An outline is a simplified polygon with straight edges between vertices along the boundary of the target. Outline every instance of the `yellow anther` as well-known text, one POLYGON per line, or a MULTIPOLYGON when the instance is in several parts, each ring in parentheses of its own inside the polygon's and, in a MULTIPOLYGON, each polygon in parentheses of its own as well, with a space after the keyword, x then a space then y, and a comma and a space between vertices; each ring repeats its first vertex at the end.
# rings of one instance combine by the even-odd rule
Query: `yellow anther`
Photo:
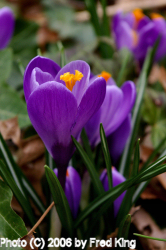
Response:
POLYGON ((151 19, 155 19, 162 18, 164 17, 158 13, 151 13, 150 15, 151 19))
POLYGON ((74 74, 70 74, 70 72, 64 73, 64 74, 60 76, 60 80, 63 80, 65 83, 67 88, 68 88, 71 92, 76 82, 81 80, 83 76, 83 75, 80 71, 76 70, 75 71, 75 76, 74 74))
POLYGON ((105 71, 102 71, 100 75, 97 76, 99 77, 103 77, 106 81, 107 82, 110 77, 111 79, 111 74, 105 71))
POLYGON ((142 10, 143 9, 136 8, 138 9, 135 9, 132 13, 134 14, 136 22, 137 23, 145 16, 142 10))

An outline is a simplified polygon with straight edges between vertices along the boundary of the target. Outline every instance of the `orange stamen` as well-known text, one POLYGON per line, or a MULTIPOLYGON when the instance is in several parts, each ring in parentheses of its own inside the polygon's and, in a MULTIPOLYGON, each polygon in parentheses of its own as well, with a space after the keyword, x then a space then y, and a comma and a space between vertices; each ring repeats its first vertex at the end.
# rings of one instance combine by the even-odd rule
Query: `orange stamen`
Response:
POLYGON ((77 81, 80 81, 82 79, 83 75, 80 71, 76 70, 75 71, 75 76, 74 74, 70 74, 70 72, 67 72, 60 76, 60 80, 63 80, 65 83, 67 88, 68 88, 71 92, 73 88, 77 81))
POLYGON ((105 71, 102 71, 100 75, 97 76, 99 77, 103 77, 106 81, 106 83, 109 79, 110 77, 111 79, 111 74, 105 71))
POLYGON ((154 19, 163 18, 163 16, 158 13, 151 13, 150 17, 152 18, 150 19, 154 19))
POLYGON ((69 171, 67 169, 66 174, 67 178, 69 175, 69 171))
POLYGON ((138 9, 135 9, 132 13, 134 14, 136 22, 137 23, 145 16, 142 10, 143 9, 136 8, 138 9))

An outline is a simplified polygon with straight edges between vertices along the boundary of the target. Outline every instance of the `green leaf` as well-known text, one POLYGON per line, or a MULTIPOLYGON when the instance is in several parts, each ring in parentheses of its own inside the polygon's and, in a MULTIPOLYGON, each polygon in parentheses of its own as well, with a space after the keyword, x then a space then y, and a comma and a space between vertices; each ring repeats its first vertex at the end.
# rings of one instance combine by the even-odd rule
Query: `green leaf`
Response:
POLYGON ((112 187, 112 166, 109 150, 107 140, 105 134, 104 129, 102 124, 100 124, 100 132, 101 142, 102 148, 104 155, 107 171, 109 186, 110 190, 112 187))
POLYGON ((124 191, 133 186, 149 179, 157 175, 166 171, 166 165, 158 166, 162 162, 166 159, 166 155, 165 157, 163 157, 150 166, 149 168, 144 170, 145 171, 140 171, 138 175, 132 178, 131 178, 120 184, 108 191, 99 196, 93 201, 92 201, 86 209, 80 213, 75 222, 75 227, 78 227, 81 222, 97 209, 99 209, 100 207, 101 215, 99 212, 98 216, 101 216, 117 197, 123 193, 124 191), (105 209, 102 208, 105 207, 105 209))
MULTIPOLYGON (((11 174, 11 175, 13 178, 18 187, 24 196, 25 197, 27 197, 28 194, 32 200, 41 213, 44 213, 45 211, 45 207, 42 202, 40 198, 27 178, 23 173, 20 168, 16 163, 13 158, 10 151, 7 146, 0 132, 0 157, 2 158, 11 174)), ((27 198, 27 202, 29 203, 29 206, 31 206, 29 201, 27 198)))
POLYGON ((123 82, 124 76, 126 72, 126 68, 132 56, 130 51, 128 49, 125 49, 121 50, 121 53, 125 54, 124 55, 124 57, 122 57, 122 64, 119 72, 118 75, 116 82, 117 86, 121 86, 123 82))
POLYGON ((53 171, 47 166, 45 166, 45 170, 48 183, 52 194, 56 209, 63 227, 66 231, 68 234, 68 236, 73 237, 73 221, 70 208, 66 197, 64 192, 60 184, 58 179, 53 171))
POLYGON ((80 144, 76 141, 76 140, 72 135, 72 139, 83 160, 87 168, 89 173, 95 190, 97 194, 100 194, 104 192, 104 189, 101 182, 99 178, 99 176, 93 164, 90 160, 88 156, 82 148, 80 144))
POLYGON ((83 144, 83 145, 88 156, 92 163, 94 163, 93 153, 92 152, 91 147, 89 142, 88 137, 84 128, 81 133, 81 137, 83 144))
POLYGON ((138 80, 137 87, 137 97, 133 112, 132 121, 132 131, 129 138, 124 150, 122 157, 120 166, 119 171, 122 175, 127 176, 130 174, 128 173, 131 159, 132 152, 134 145, 136 137, 138 131, 140 115, 141 107, 147 81, 148 74, 151 63, 153 52, 154 54, 154 49, 149 49, 149 51, 144 63, 143 68, 141 72, 140 76, 138 80))
POLYGON ((166 241, 166 239, 157 238, 148 236, 135 233, 134 234, 134 235, 140 237, 154 240, 162 241, 166 241))
POLYGON ((4 164, 2 160, 0 160, 0 174, 3 179, 8 185, 11 189, 15 196, 18 201, 26 214, 30 222, 30 223, 32 227, 35 223, 36 222, 34 217, 33 214, 31 206, 30 206, 28 201, 27 203, 27 199, 24 195, 20 190, 11 176, 7 168, 4 164))
POLYGON ((7 80, 10 74, 12 66, 12 50, 9 48, 5 49, 0 51, 0 83, 1 83, 7 80))
POLYGON ((57 41, 57 45, 60 52, 61 58, 61 68, 65 66, 66 64, 66 59, 65 52, 63 44, 59 41, 58 43, 57 41))
MULTIPOLYGON (((0 180, 0 200, 1 204, 0 209, 0 238, 7 238, 11 240, 21 238, 27 234, 27 230, 24 223, 20 217, 11 209, 11 205, 10 204, 13 196, 11 191, 7 184, 0 180)), ((1 248, 2 250, 7 249, 16 250, 21 248, 16 248, 12 247, 6 248, 3 244, 1 248)))
MULTIPOLYGON (((142 167, 141 171, 147 168, 148 164, 150 164, 150 163, 155 157, 158 153, 166 139, 166 136, 161 142, 159 145, 153 152, 149 157, 148 159, 142 167)), ((135 203, 140 196, 141 194, 144 190, 148 184, 150 180, 149 180, 145 182, 143 182, 140 184, 139 185, 135 191, 133 198, 133 203, 135 203)), ((166 153, 165 150, 162 155, 159 158, 159 159, 163 157, 166 153)))
MULTIPOLYGON (((129 214, 125 216, 125 217, 121 222, 119 227, 118 234, 117 238, 121 238, 128 239, 128 237, 131 221, 131 215, 129 214)), ((127 248, 123 248, 121 249, 125 249, 127 248)))
POLYGON ((156 124, 154 124, 153 128, 152 126, 151 136, 152 142, 155 148, 158 147, 158 146, 163 138, 165 137, 166 131, 166 119, 158 121, 156 124))
POLYGON ((19 94, 8 85, 3 83, 3 85, 1 82, 0 89, 0 120, 3 120, 15 117, 16 116, 18 116, 19 125, 21 128, 27 126, 31 125, 27 112, 27 108, 25 102, 20 98, 19 94))
MULTIPOLYGON (((125 215, 126 216, 130 210, 132 206, 132 197, 134 193, 135 189, 135 186, 133 186, 128 189, 124 197, 119 210, 116 222, 116 226, 118 227, 125 215)), ((132 170, 131 177, 135 177, 138 173, 139 167, 140 156, 139 147, 139 142, 140 140, 138 139, 135 150, 134 159, 133 167, 132 170)))

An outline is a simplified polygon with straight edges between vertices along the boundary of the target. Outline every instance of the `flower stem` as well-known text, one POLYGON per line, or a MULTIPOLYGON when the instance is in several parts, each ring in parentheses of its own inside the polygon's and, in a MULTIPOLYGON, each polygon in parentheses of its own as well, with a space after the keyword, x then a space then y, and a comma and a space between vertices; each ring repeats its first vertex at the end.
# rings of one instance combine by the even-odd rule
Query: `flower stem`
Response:
POLYGON ((67 167, 65 166, 58 166, 58 178, 61 185, 64 191, 65 191, 65 187, 66 175, 66 171, 67 167))

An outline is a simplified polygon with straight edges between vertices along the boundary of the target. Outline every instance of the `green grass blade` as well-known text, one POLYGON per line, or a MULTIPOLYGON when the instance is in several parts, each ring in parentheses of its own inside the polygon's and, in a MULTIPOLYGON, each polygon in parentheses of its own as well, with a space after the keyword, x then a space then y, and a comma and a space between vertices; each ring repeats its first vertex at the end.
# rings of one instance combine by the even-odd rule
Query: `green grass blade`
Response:
POLYGON ((61 68, 65 66, 66 65, 66 61, 65 50, 63 45, 60 40, 59 42, 58 40, 57 45, 60 52, 61 57, 61 61, 60 65, 61 63, 61 68))
POLYGON ((33 187, 27 178, 23 173, 19 167, 14 160, 9 149, 8 148, 1 134, 0 135, 0 156, 3 160, 6 166, 10 172, 14 180, 20 191, 26 199, 29 204, 29 206, 31 206, 29 201, 27 198, 27 196, 31 196, 30 197, 34 203, 41 213, 44 213, 45 209, 45 207, 42 202, 40 197, 38 195, 33 187))
POLYGON ((166 239, 157 238, 148 236, 135 233, 133 235, 140 237, 141 237, 154 240, 162 241, 166 241, 166 239))
POLYGON ((35 223, 36 222, 34 217, 33 214, 31 207, 27 201, 27 200, 22 193, 16 184, 14 180, 11 176, 11 175, 2 160, 0 160, 0 173, 3 179, 8 185, 14 194, 16 198, 20 204, 28 218, 30 222, 30 223, 32 227, 35 223))
POLYGON ((131 215, 129 214, 125 216, 125 217, 121 222, 119 227, 118 234, 117 238, 121 238, 128 239, 128 237, 131 221, 131 215))
POLYGON ((107 170, 108 180, 109 184, 109 188, 112 188, 112 166, 109 150, 107 140, 105 134, 104 129, 102 124, 100 124, 100 131, 101 143, 104 156, 107 170))
POLYGON ((86 133, 85 129, 83 129, 81 134, 81 138, 83 143, 83 145, 88 156, 92 163, 94 164, 94 160, 93 155, 90 144, 88 138, 88 137, 86 133))
MULTIPOLYGON (((143 182, 140 184, 139 185, 136 190, 133 196, 132 202, 135 203, 138 199, 143 191, 144 191, 148 184, 149 184, 150 180, 149 180, 145 182, 143 182)), ((160 163, 162 163, 165 159, 166 161, 166 151, 164 151, 161 155, 159 159, 153 163, 152 162, 151 166, 153 169, 153 165, 158 165, 156 166, 160 165, 160 163), (157 162, 161 162, 159 163, 157 162)), ((162 143, 155 149, 157 150, 154 150, 152 154, 154 157, 152 157, 150 156, 147 161, 147 162, 151 162, 152 158, 153 159, 162 145, 162 143)), ((142 171, 147 168, 147 163, 145 163, 142 168, 141 171, 142 171)), ((164 140, 161 142, 165 141, 165 137, 164 140)))
POLYGON ((76 140, 73 136, 72 139, 75 145, 83 160, 87 168, 89 173, 95 190, 97 194, 102 194, 104 191, 104 189, 101 182, 99 178, 99 176, 93 164, 90 160, 88 156, 85 152, 81 146, 76 140))
POLYGON ((53 171, 47 166, 45 166, 45 171, 50 190, 52 194, 56 209, 63 227, 64 229, 71 238, 73 237, 73 232, 74 234, 73 227, 73 221, 70 208, 66 197, 64 192, 60 184, 58 179, 53 171))
POLYGON ((95 31, 98 37, 99 36, 101 35, 101 28, 98 16, 96 9, 96 2, 93 0, 85 0, 85 2, 87 9, 89 12, 91 17, 91 21, 94 27, 95 31))
MULTIPOLYGON (((148 170, 142 171, 136 176, 127 180, 124 182, 115 187, 96 198, 94 201, 92 201, 86 209, 80 213, 78 217, 75 222, 75 227, 78 227, 81 222, 85 219, 92 213, 97 209, 99 209, 103 212, 100 215, 100 216, 106 211, 104 210, 108 208, 106 205, 107 202, 109 205, 110 206, 115 199, 126 190, 131 187, 142 182, 151 178, 157 175, 166 171, 166 165, 156 167, 157 164, 154 164, 154 169, 150 168, 148 172, 148 170), (105 209, 102 207, 105 206, 105 209)), ((164 156, 162 159, 163 160, 164 156)))
POLYGON ((125 57, 122 62, 122 64, 120 70, 118 74, 118 77, 116 81, 117 86, 121 87, 119 86, 121 86, 123 82, 122 82, 126 68, 129 61, 131 57, 131 53, 127 50, 126 49, 125 57))
POLYGON ((141 107, 145 90, 147 82, 148 74, 149 74, 153 59, 156 48, 155 46, 153 49, 149 49, 149 51, 145 60, 140 76, 138 80, 137 87, 137 97, 133 112, 132 121, 132 131, 130 136, 123 153, 119 170, 121 174, 127 177, 128 177, 128 169, 130 165, 131 160, 132 152, 137 134, 138 132, 140 116, 141 107))
POLYGON ((148 168, 147 167, 157 155, 160 150, 161 149, 163 145, 166 140, 166 136, 160 143, 158 146, 152 153, 147 160, 143 165, 141 170, 146 169, 144 168, 148 168))
MULTIPOLYGON (((118 214, 116 222, 116 226, 118 227, 122 220, 129 212, 132 206, 132 197, 134 193, 135 189, 135 186, 131 187, 127 190, 127 191, 121 204, 118 214)), ((139 146, 139 140, 138 140, 136 145, 134 157, 134 161, 132 170, 131 177, 135 177, 138 173, 140 157, 139 146)))

